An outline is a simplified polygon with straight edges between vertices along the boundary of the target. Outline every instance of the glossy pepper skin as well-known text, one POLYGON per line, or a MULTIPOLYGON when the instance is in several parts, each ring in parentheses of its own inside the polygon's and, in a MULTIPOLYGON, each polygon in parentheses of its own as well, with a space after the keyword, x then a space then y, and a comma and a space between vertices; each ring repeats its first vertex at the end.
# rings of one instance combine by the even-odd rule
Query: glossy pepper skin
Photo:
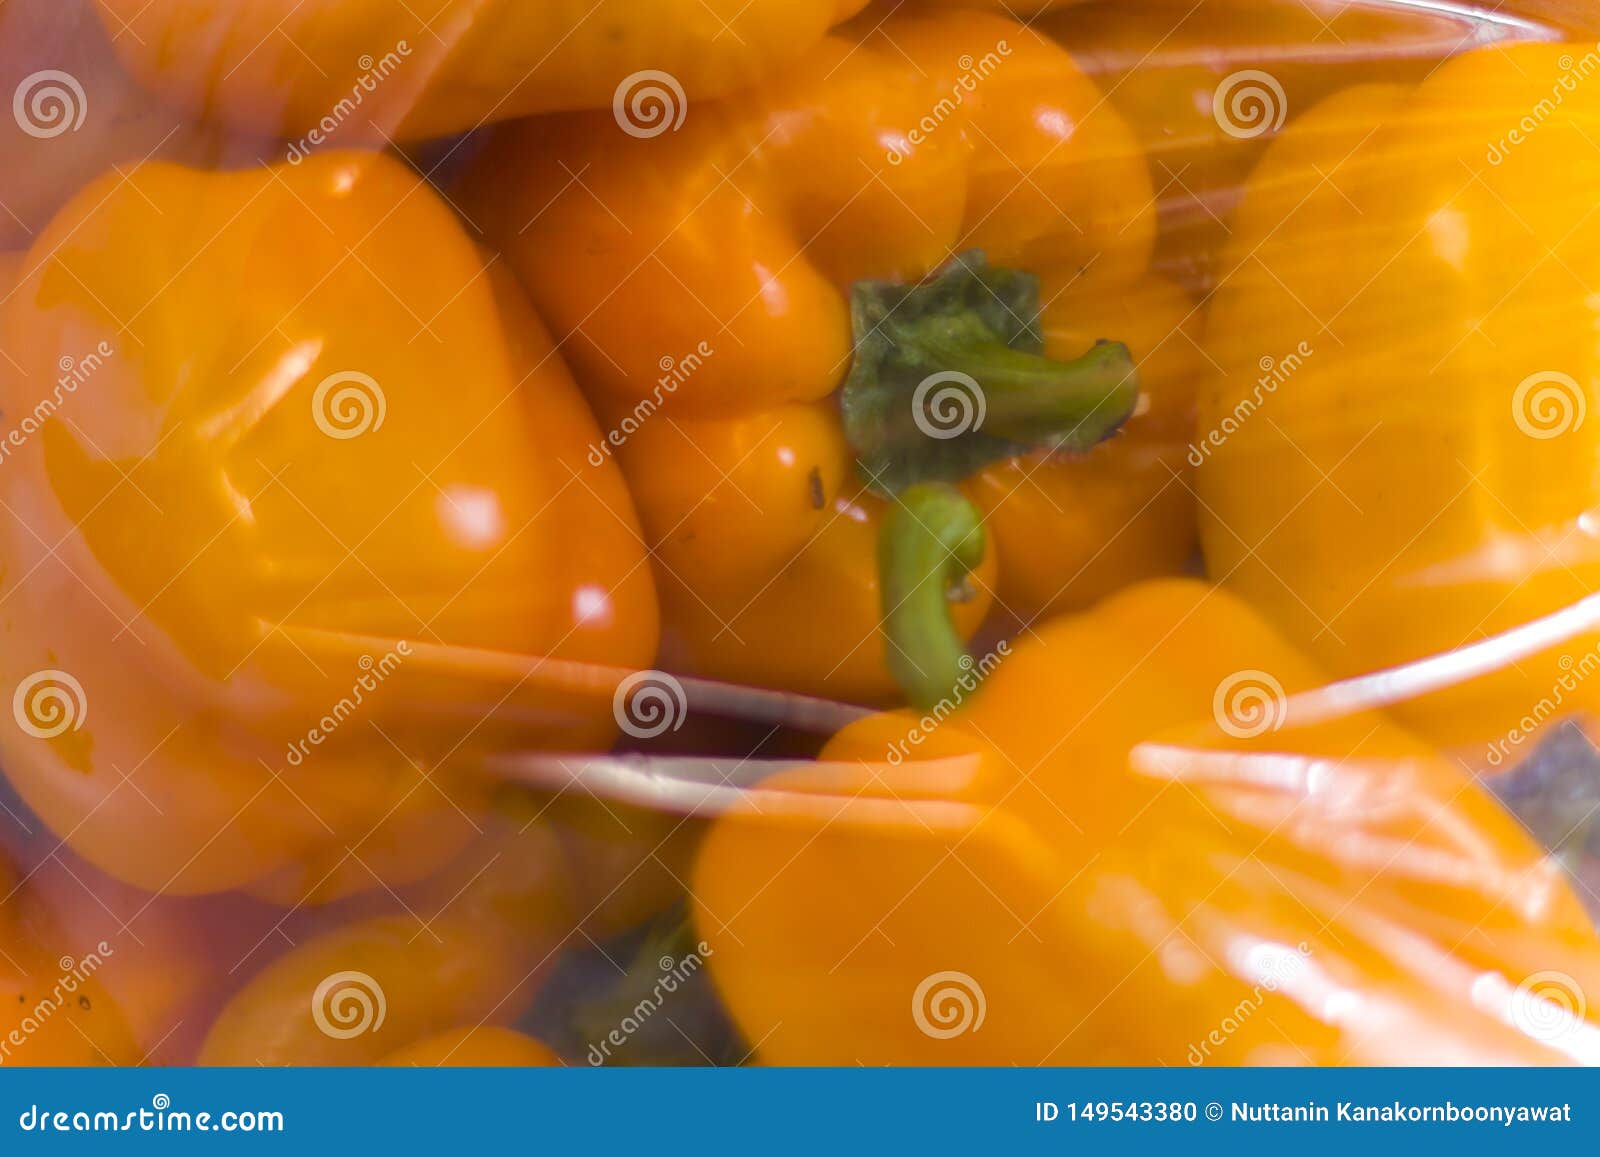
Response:
MULTIPOLYGON (((856 467, 836 394, 853 370, 852 294, 868 283, 916 283, 967 250, 982 250, 990 265, 1042 278, 1044 353, 1057 360, 1093 356, 1096 340, 1124 335, 1074 327, 1075 308, 1116 321, 1106 298, 1150 303, 1137 331, 1180 343, 1190 304, 1145 277, 1154 230, 1146 165, 1130 133, 1063 52, 1001 16, 954 11, 861 24, 825 40, 794 66, 734 100, 696 106, 680 131, 651 140, 626 139, 600 114, 505 128, 477 163, 467 188, 468 215, 485 226, 569 348, 581 382, 613 435, 593 456, 623 463, 654 555, 665 613, 664 661, 698 673, 848 699, 877 700, 893 694, 877 633, 882 590, 871 559, 887 505, 856 467)), ((1172 480, 1182 454, 1148 452, 1153 436, 1140 449, 1113 438, 1066 467, 998 464, 970 484, 997 540, 1011 528, 1052 535, 1052 547, 1034 560, 1025 543, 999 542, 976 561, 953 613, 957 633, 968 637, 997 600, 1025 613, 1075 594, 1061 589, 1106 543, 1076 479, 1103 459, 1126 474, 1115 503, 1137 513, 1172 480)), ((1117 524, 1137 546, 1092 581, 1104 584, 1163 570, 1190 540, 1186 502, 1169 500, 1117 524)), ((1186 383, 1144 380, 1150 349, 1133 349, 1147 406, 1123 427, 1130 444, 1187 406, 1186 383)), ((993 425, 999 396, 983 381, 993 425)))
POLYGON ((0 735, 6 775, 51 829, 108 873, 153 891, 192 893, 244 888, 293 904, 427 876, 472 837, 481 793, 466 776, 495 745, 603 748, 615 734, 606 671, 650 664, 658 630, 651 582, 621 474, 582 463, 597 427, 519 289, 466 238, 448 206, 398 163, 377 154, 325 154, 298 166, 215 174, 155 163, 92 184, 64 210, 24 259, 23 280, 0 314, 0 341, 16 364, 0 371, 6 431, 0 561, 5 578, 1 680, 32 725, 0 735))
POLYGON ((1359 86, 1326 101, 1277 140, 1254 175, 1239 213, 1235 244, 1255 256, 1218 289, 1209 318, 1207 349, 1221 371, 1200 394, 1202 529, 1209 570, 1253 601, 1334 673, 1353 675, 1436 654, 1449 687, 1396 704, 1407 722, 1481 766, 1506 764, 1546 719, 1593 707, 1594 614, 1548 619, 1600 587, 1600 540, 1597 535, 1600 355, 1592 336, 1600 322, 1600 232, 1586 188, 1600 173, 1600 159, 1584 144, 1600 123, 1600 97, 1575 75, 1592 46, 1528 44, 1458 55, 1419 86, 1359 86), (1292 372, 1262 388, 1257 360, 1296 352, 1292 372), (1528 623, 1548 634, 1516 652, 1504 633, 1528 623), (1491 638, 1474 672, 1454 649, 1491 638))
POLYGON ((1253 165, 1276 134, 1327 95, 1356 83, 1420 81, 1443 57, 1474 45, 1541 34, 1540 26, 1500 10, 1488 18, 1462 10, 1343 3, 1339 0, 1263 3, 1258 0, 1123 0, 1070 8, 1041 18, 1037 26, 1064 45, 1130 124, 1148 157, 1162 221, 1155 266, 1194 293, 1204 293, 1214 285, 1220 253, 1230 237, 1230 219, 1253 165))
POLYGON ((711 828, 690 883, 713 978, 742 1031, 769 1064, 1261 1064, 1593 1062, 1600 1053, 1600 1025, 1570 1010, 1600 977, 1600 941, 1560 870, 1456 765, 1369 709, 1340 714, 1313 692, 1325 678, 1233 595, 1193 580, 1161 580, 1124 590, 1085 615, 1056 617, 1022 642, 956 713, 941 721, 874 715, 838 734, 814 766, 763 780, 748 809, 726 813, 711 828), (1566 990, 1544 985, 1558 971, 1566 990))
POLYGON ((1046 350, 1061 358, 1091 345, 1102 335, 1116 335, 1136 353, 1141 388, 1136 410, 1116 436, 1081 454, 1031 454, 991 464, 973 476, 962 488, 984 513, 999 571, 998 601, 1004 617, 1027 623, 1047 614, 1086 608, 1116 590, 1140 580, 1179 573, 1191 564, 1199 545, 1189 448, 1194 426, 1194 388, 1204 372, 1202 314, 1190 296, 1173 281, 1152 273, 1110 293, 1072 285, 1044 284, 1046 350))
POLYGON ((815 42, 833 24, 853 14, 866 0, 661 0, 423 0, 411 3, 349 3, 344 0, 99 0, 104 19, 128 68, 143 84, 192 113, 291 141, 319 130, 335 145, 433 137, 472 129, 488 121, 564 109, 609 108, 623 92, 641 132, 672 122, 687 99, 713 96, 755 80, 815 42))

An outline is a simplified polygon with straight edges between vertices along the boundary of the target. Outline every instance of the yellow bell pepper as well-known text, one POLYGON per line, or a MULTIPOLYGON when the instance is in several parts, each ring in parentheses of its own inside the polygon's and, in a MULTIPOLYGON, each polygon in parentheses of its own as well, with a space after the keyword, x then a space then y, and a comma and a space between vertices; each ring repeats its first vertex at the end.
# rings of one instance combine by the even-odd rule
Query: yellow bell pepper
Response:
POLYGON ((1124 590, 1085 615, 1055 618, 1024 641, 959 709, 918 719, 902 713, 871 716, 836 735, 815 765, 779 772, 711 826, 690 882, 711 975, 746 1038, 770 1064, 1183 1064, 1501 1063, 1600 1059, 1600 1013, 1581 1007, 1600 979, 1600 939, 1562 874, 1506 812, 1452 763, 1371 710, 1340 706, 1316 692, 1324 677, 1233 595, 1191 580, 1162 580, 1124 590))
POLYGON ((1600 704, 1598 616, 1591 607, 1550 618, 1600 588, 1600 424, 1590 412, 1600 400, 1600 228, 1589 191, 1599 173, 1600 89, 1589 78, 1600 66, 1592 45, 1525 44, 1458 55, 1418 86, 1358 85, 1310 111, 1277 140, 1253 175, 1236 218, 1228 275, 1212 302, 1206 342, 1220 373, 1201 392, 1195 449, 1205 554, 1211 574, 1245 595, 1336 675, 1355 675, 1438 654, 1425 679, 1395 690, 1397 714, 1441 744, 1468 744, 1475 763, 1501 765, 1549 718, 1600 704))

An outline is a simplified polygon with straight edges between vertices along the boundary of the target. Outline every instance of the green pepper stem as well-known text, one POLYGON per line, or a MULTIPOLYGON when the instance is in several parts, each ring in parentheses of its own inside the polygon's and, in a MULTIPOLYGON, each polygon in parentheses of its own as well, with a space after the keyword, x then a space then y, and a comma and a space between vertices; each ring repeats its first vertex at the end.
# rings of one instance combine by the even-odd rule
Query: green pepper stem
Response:
POLYGON ((971 664, 963 638, 956 629, 949 608, 949 595, 982 560, 987 546, 981 513, 957 488, 943 483, 919 483, 906 489, 888 511, 881 528, 878 549, 883 618, 888 666, 912 705, 928 710, 950 695, 971 664))
POLYGON ((1037 445, 1059 442, 1083 449, 1092 446, 1114 433, 1134 410, 1140 384, 1130 351, 1122 342, 1101 341, 1075 360, 1065 361, 1015 348, 997 339, 992 329, 972 313, 919 316, 903 325, 890 324, 891 337, 901 358, 930 372, 960 373, 971 379, 981 393, 982 431, 1020 444, 1037 445))
POLYGON ((915 284, 863 280, 851 286, 851 315, 855 349, 851 369, 839 394, 846 436, 870 487, 892 496, 921 481, 962 482, 990 464, 1028 453, 1085 453, 1116 431, 1135 409, 1139 390, 1138 373, 1126 345, 1102 341, 1071 362, 1045 356, 1038 278, 1023 271, 988 264, 980 251, 960 255, 939 272, 915 284))

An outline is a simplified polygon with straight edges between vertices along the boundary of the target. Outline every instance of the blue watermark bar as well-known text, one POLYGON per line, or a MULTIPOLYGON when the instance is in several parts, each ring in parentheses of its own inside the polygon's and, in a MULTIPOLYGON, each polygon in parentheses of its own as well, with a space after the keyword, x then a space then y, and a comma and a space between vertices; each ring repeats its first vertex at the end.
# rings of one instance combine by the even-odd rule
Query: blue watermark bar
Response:
POLYGON ((597 1152, 722 1154, 1034 1152, 1237 1153, 1242 1145, 1293 1144, 1296 1153, 1447 1145, 1452 1157, 1464 1152, 1506 1153, 1510 1145, 1600 1145, 1600 1076, 1587 1070, 789 1069, 573 1069, 157 1069, 85 1070, 0 1069, 0 1154, 81 1151, 270 1150, 304 1152, 460 1152, 478 1142, 511 1145, 520 1153, 597 1152))

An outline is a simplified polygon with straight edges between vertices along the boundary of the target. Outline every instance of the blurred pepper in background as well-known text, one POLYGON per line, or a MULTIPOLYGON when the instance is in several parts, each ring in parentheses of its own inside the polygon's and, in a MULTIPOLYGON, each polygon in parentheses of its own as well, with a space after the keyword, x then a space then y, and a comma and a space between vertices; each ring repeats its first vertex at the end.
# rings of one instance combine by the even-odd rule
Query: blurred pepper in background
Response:
POLYGON ((154 891, 189 893, 244 888, 294 904, 427 876, 472 838, 483 791, 465 776, 494 745, 589 749, 612 742, 615 674, 652 663, 658 627, 650 575, 621 474, 582 462, 599 430, 519 289, 461 230, 447 205, 399 163, 375 154, 329 153, 298 166, 212 174, 153 162, 101 180, 73 199, 24 259, 24 278, 0 315, 0 342, 16 363, 0 366, 7 431, 0 492, 9 516, 0 537, 7 601, 0 679, 15 691, 20 726, 0 729, 5 772, 48 826, 109 873, 154 891))
POLYGON ((1584 416, 1599 403, 1600 229, 1588 190, 1600 175, 1600 91, 1587 76, 1600 71, 1600 54, 1590 45, 1523 44, 1458 55, 1419 86, 1365 85, 1336 95, 1288 128, 1252 176, 1235 222, 1230 274, 1213 299, 1206 338, 1219 372, 1201 390, 1198 445, 1205 553, 1211 573, 1245 595, 1336 675, 1355 675, 1434 655, 1434 682, 1460 685, 1430 695, 1414 686, 1393 709, 1408 723, 1481 767, 1519 759, 1518 749, 1546 719, 1595 706, 1600 682, 1583 682, 1600 662, 1600 614, 1576 605, 1600 587, 1600 540, 1595 523, 1600 425, 1584 416), (1500 636, 1548 615, 1529 647, 1500 636), (1473 642, 1485 644, 1472 658, 1451 653, 1473 642))
POLYGON ((1186 424, 1188 403, 1188 353, 1156 354, 1188 343, 1189 302, 1146 275, 1155 224, 1146 163, 1129 131, 1063 51, 1008 19, 967 11, 862 22, 736 99, 695 105, 679 131, 651 139, 628 136, 605 114, 533 121, 502 130, 473 165, 465 211, 503 251, 559 333, 609 433, 590 461, 620 460, 640 510, 665 607, 664 662, 701 675, 858 701, 893 696, 878 630, 882 581, 872 563, 886 499, 920 477, 967 478, 1000 536, 1047 539, 1036 557, 1027 541, 1009 541, 972 563, 951 609, 956 634, 969 638, 996 600, 1024 614, 1183 563, 1190 551, 1191 516, 1171 431, 1186 424), (1135 405, 1133 363, 1153 371, 1135 405), (1094 446, 1126 422, 1126 437, 1094 446))
POLYGON ((713 978, 745 1036, 769 1064, 1452 1064, 1600 1061, 1600 1025, 1584 1017, 1582 993, 1600 983, 1600 939, 1561 871, 1469 776, 1375 712, 1318 695, 1324 677, 1233 595, 1191 580, 1163 580, 1127 589, 1085 614, 1043 624, 948 718, 876 715, 843 730, 814 766, 778 773, 710 827, 691 884, 713 978), (1573 988, 1565 997, 1536 988, 1558 972, 1573 988))
POLYGON ((200 125, 168 106, 126 74, 97 15, 95 0, 9 0, 0 7, 0 94, 9 94, 11 118, 0 117, 0 249, 23 248, 46 226, 54 213, 80 188, 109 171, 154 158, 208 165, 256 162, 270 146, 255 138, 229 137, 214 126, 200 125))
POLYGON ((403 911, 356 919, 303 940, 255 971, 215 1018, 195 1062, 204 1065, 364 1065, 378 1063, 440 1063, 453 1047, 502 1049, 509 1043, 496 1033, 474 1043, 441 1039, 448 1033, 511 1023, 530 1006, 561 945, 575 930, 572 879, 554 829, 546 824, 524 829, 496 820, 467 854, 402 900, 403 911))
POLYGON ((1217 271, 1213 267, 1230 232, 1229 219, 1253 166, 1275 135, 1324 96, 1358 82, 1420 80, 1446 55, 1490 42, 1545 33, 1513 13, 1326 0, 1263 3, 1258 0, 1120 0, 1071 8, 1040 20, 1038 27, 1061 42, 1128 121, 1149 158, 1162 222, 1155 267, 1197 294, 1212 288, 1217 271))
POLYGON ((8 857, 0 853, 0 1009, 6 1010, 0 1024, 0 1064, 29 1066, 58 1065, 92 1066, 141 1064, 151 1045, 141 1045, 124 1011, 96 975, 116 950, 102 940, 73 955, 49 905, 19 875, 8 857))
POLYGON ((713 96, 758 79, 815 43, 829 27, 863 7, 866 0, 496 0, 412 0, 408 3, 260 0, 99 0, 103 17, 128 68, 143 84, 191 113, 249 131, 305 140, 301 146, 382 144, 389 138, 412 140, 461 132, 491 121, 556 110, 608 107, 617 99, 655 116, 674 117, 685 99, 713 96))
MULTIPOLYGON (((1600 940, 1558 864, 1461 767, 1524 765, 1495 789, 1577 872, 1588 871, 1595 749, 1575 722, 1543 746, 1543 724, 1597 706, 1596 393, 1600 48, 1499 41, 1553 36, 1528 13, 1600 35, 1600 17, 1564 0, 1518 0, 1517 13, 1332 0, 541 0, 6 0, 0 3, 0 79, 16 124, 0 134, 0 683, 14 698, 0 768, 51 831, 0 842, 0 1064, 542 1065, 587 1062, 1107 1064, 1600 1063, 1600 940), (634 778, 575 772, 616 742, 622 677, 658 662, 679 671, 859 702, 914 704, 845 726, 820 753, 778 725, 852 708, 765 695, 744 744, 703 723, 602 757, 634 778), (768 744, 796 759, 709 823, 668 813, 685 798, 736 797, 768 744), (679 1004, 647 1032, 617 1031, 664 982, 679 1004), (710 746, 743 753, 681 783, 675 754, 710 746), (1200 522, 1211 584, 1162 577, 1192 566, 1200 522)), ((698 710, 759 692, 696 685, 698 710)))

